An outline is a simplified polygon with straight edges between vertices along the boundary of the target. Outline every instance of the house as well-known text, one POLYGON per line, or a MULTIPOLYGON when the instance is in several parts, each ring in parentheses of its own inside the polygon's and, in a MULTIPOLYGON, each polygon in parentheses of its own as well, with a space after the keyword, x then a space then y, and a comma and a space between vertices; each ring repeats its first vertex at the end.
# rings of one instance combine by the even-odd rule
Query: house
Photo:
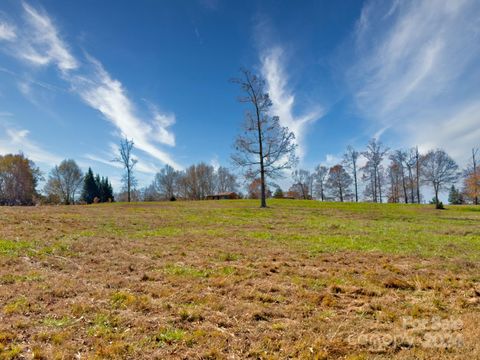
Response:
POLYGON ((206 200, 216 200, 233 199, 237 199, 240 197, 234 192, 223 192, 221 193, 208 195, 206 196, 206 200))

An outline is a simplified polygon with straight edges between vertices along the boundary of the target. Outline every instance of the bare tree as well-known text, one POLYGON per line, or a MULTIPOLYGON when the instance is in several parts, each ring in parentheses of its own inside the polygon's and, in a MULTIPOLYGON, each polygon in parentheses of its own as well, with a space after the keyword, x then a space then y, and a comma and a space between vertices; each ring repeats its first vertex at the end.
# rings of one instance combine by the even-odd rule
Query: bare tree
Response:
POLYGON ((317 198, 320 198, 321 202, 325 200, 325 185, 328 173, 328 168, 324 166, 320 165, 318 165, 315 169, 315 171, 313 175, 314 181, 315 193, 317 198))
POLYGON ((75 194, 83 181, 83 175, 80 169, 74 160, 70 159, 66 159, 61 162, 60 165, 54 167, 51 171, 47 182, 44 189, 47 195, 51 197, 57 197, 63 204, 68 205, 75 203, 75 194))
POLYGON ((477 163, 478 159, 478 154, 480 150, 479 148, 472 148, 471 162, 468 166, 465 172, 465 177, 467 178, 466 183, 469 186, 466 186, 468 192, 472 198, 473 204, 478 205, 479 201, 479 197, 478 195, 480 191, 478 184, 478 179, 480 176, 480 170, 477 163))
POLYGON ((216 191, 221 193, 224 192, 236 192, 238 187, 236 176, 225 167, 221 166, 216 170, 216 191))
POLYGON ((187 199, 189 198, 189 185, 186 174, 186 171, 183 171, 179 172, 178 177, 176 182, 177 186, 177 193, 180 198, 187 199))
POLYGON ((353 178, 354 183, 355 197, 355 201, 358 202, 358 180, 357 175, 358 163, 358 159, 360 155, 361 154, 352 147, 353 146, 348 146, 347 149, 346 153, 344 155, 343 163, 347 169, 349 169, 353 178))
POLYGON ((303 199, 312 199, 312 193, 313 183, 314 177, 308 170, 300 169, 294 171, 292 175, 294 183, 293 186, 303 199))
POLYGON ((212 194, 215 190, 216 180, 214 167, 203 162, 198 164, 189 166, 180 176, 179 174, 178 185, 179 191, 184 198, 192 200, 202 200, 206 198, 206 196, 212 194))
POLYGON ((167 164, 155 176, 153 184, 153 189, 163 198, 168 200, 174 198, 176 194, 177 182, 179 176, 179 172, 177 171, 171 166, 167 164))
POLYGON ((373 203, 374 202, 382 202, 382 184, 384 180, 383 177, 383 170, 381 166, 383 160, 389 149, 383 146, 383 144, 375 139, 371 139, 368 144, 366 150, 362 154, 367 160, 366 165, 362 169, 364 172, 364 178, 370 181, 370 190, 373 203))
POLYGON ((388 202, 395 203, 400 202, 401 197, 401 179, 402 177, 401 172, 401 168, 400 164, 396 161, 392 161, 389 165, 387 171, 388 179, 389 177, 390 187, 388 197, 388 202))
POLYGON ((402 150, 395 150, 389 157, 391 161, 390 172, 391 175, 396 175, 397 177, 394 176, 393 178, 398 180, 399 183, 401 183, 402 194, 405 203, 408 203, 407 183, 406 179, 405 170, 407 159, 407 153, 402 150), (393 169, 393 174, 392 172, 393 169))
POLYGON ((352 183, 352 179, 343 166, 338 164, 334 166, 329 169, 328 179, 326 185, 333 197, 337 199, 342 202, 351 195, 350 188, 352 183))
POLYGON ((419 205, 421 201, 420 191, 420 187, 421 169, 421 159, 419 151, 417 146, 415 149, 415 159, 416 175, 416 179, 417 201, 419 205))
POLYGON ((135 185, 136 181, 133 172, 134 167, 138 161, 132 155, 134 144, 133 140, 128 140, 128 138, 121 139, 119 151, 120 155, 112 161, 122 164, 124 168, 125 172, 124 176, 122 180, 125 186, 127 194, 127 201, 130 202, 131 200, 131 190, 135 185))
POLYGON ((196 167, 196 165, 190 165, 185 171, 183 175, 184 184, 185 188, 185 198, 192 200, 197 200, 201 199, 200 194, 200 189, 198 177, 196 167))
POLYGON ((418 148, 412 148, 406 152, 406 156, 405 165, 407 170, 408 184, 408 188, 410 192, 410 198, 412 203, 420 203, 420 191, 419 193, 417 178, 418 178, 417 174, 419 175, 419 171, 417 172, 417 156, 418 148))
POLYGON ((259 176, 261 184, 261 207, 266 207, 266 184, 267 178, 275 179, 283 176, 283 170, 290 169, 297 161, 295 154, 296 145, 294 141, 294 134, 286 127, 281 127, 278 116, 271 116, 269 112, 272 104, 269 96, 265 91, 265 80, 247 70, 242 70, 242 77, 231 80, 240 86, 245 95, 239 98, 239 102, 250 104, 251 108, 246 114, 243 134, 239 135, 235 142, 236 153, 232 157, 233 162, 237 165, 245 168, 249 178, 253 179, 259 176))
POLYGON ((441 190, 448 189, 449 185, 453 184, 457 179, 459 175, 458 170, 458 166, 452 158, 443 150, 438 149, 429 151, 423 158, 422 164, 423 169, 422 174, 424 182, 431 184, 433 188, 435 196, 435 203, 437 208, 440 208, 438 195, 441 190))
POLYGON ((198 184, 199 186, 199 196, 201 200, 205 199, 207 195, 213 194, 215 190, 215 181, 216 183, 215 174, 215 170, 213 166, 200 162, 196 167, 198 184))

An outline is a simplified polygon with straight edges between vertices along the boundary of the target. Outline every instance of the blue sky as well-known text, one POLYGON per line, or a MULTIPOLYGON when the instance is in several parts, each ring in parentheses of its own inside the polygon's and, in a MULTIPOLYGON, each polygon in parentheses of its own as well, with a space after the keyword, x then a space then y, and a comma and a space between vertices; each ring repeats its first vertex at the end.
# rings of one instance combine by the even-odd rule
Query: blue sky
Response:
POLYGON ((23 151, 46 172, 64 158, 74 158, 85 170, 89 165, 96 172, 109 176, 117 188, 122 172, 112 160, 122 134, 134 139, 139 160, 137 172, 141 185, 149 184, 157 170, 166 163, 180 169, 200 161, 229 166, 233 140, 242 123, 244 108, 236 99, 240 90, 229 82, 243 65, 264 75, 274 105, 271 111, 296 134, 302 167, 311 168, 320 163, 334 165, 348 144, 361 148, 375 135, 392 148, 419 145, 422 150, 442 146, 461 164, 466 163, 471 146, 478 146, 480 135, 480 2, 472 0, 433 1, 244 1, 240 2, 208 0, 188 1, 31 1, 3 0, 0 4, 0 153, 23 151))

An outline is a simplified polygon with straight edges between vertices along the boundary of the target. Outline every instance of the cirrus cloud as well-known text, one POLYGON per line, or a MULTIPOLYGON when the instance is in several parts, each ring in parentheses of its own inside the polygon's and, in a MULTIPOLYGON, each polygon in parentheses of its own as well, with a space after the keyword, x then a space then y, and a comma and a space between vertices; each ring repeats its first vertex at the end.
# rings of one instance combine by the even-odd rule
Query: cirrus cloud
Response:
POLYGON ((370 1, 365 5, 356 26, 353 40, 355 61, 347 72, 347 81, 353 92, 356 105, 361 115, 374 123, 382 130, 386 129, 401 145, 419 145, 423 148, 432 147, 445 147, 460 163, 464 161, 471 147, 478 146, 480 97, 480 67, 478 60, 480 53, 480 4, 475 0, 441 1, 409 1, 390 2, 370 1))
MULTIPOLYGON (((133 140, 136 147, 152 158, 180 169, 181 165, 174 161, 171 155, 162 149, 158 145, 175 146, 175 135, 169 128, 176 122, 173 114, 159 112, 157 105, 149 104, 149 111, 140 112, 121 82, 110 75, 100 61, 89 55, 80 61, 74 56, 68 44, 61 38, 59 30, 45 10, 35 8, 23 2, 24 20, 21 33, 12 33, 13 27, 7 27, 6 23, 0 23, 0 40, 5 42, 13 36, 17 38, 15 42, 8 42, 4 47, 4 51, 30 65, 36 67, 45 67, 53 64, 59 71, 60 77, 70 86, 72 93, 78 95, 84 103, 101 113, 106 120, 116 128, 116 135, 123 137, 127 137, 133 140)), ((25 83, 19 83, 20 89, 26 91, 25 83)), ((24 93, 30 97, 32 88, 24 93)), ((152 167, 143 169, 150 171, 152 167)))

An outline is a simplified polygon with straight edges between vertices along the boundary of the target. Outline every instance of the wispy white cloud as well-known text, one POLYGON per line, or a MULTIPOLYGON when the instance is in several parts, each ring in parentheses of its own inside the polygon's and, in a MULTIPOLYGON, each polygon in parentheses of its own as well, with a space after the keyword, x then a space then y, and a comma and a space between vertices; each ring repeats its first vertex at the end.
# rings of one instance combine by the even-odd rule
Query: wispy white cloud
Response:
POLYGON ((331 167, 335 165, 343 163, 342 162, 342 157, 338 155, 332 154, 328 154, 325 156, 325 160, 321 163, 324 165, 328 167, 331 167))
MULTIPOLYGON (((119 148, 117 144, 110 143, 109 146, 110 152, 104 152, 100 155, 92 154, 88 153, 82 156, 86 159, 109 166, 120 169, 124 169, 123 168, 122 164, 113 160, 118 158, 119 148)), ((133 158, 138 161, 135 166, 135 170, 145 174, 148 174, 152 175, 158 173, 158 168, 154 165, 148 162, 141 158, 135 157, 133 158)))
POLYGON ((279 116, 281 125, 289 128, 295 135, 298 148, 297 154, 301 158, 304 156, 306 148, 304 140, 305 134, 309 126, 317 120, 323 115, 323 110, 319 107, 310 108, 305 110, 302 115, 295 114, 295 95, 293 91, 288 85, 288 76, 285 71, 283 61, 283 49, 280 47, 275 47, 262 51, 261 57, 262 73, 267 83, 267 90, 270 96, 272 103, 272 114, 279 116))
POLYGON ((0 153, 3 154, 22 152, 35 162, 45 164, 51 166, 60 162, 63 158, 46 150, 30 138, 30 132, 25 129, 17 129, 11 126, 4 124, 0 124, 1 127, 5 136, 0 137, 0 153))
POLYGON ((120 169, 122 169, 122 165, 120 163, 112 161, 113 160, 107 160, 108 156, 108 155, 104 157, 93 154, 90 154, 88 153, 82 156, 85 157, 83 158, 93 161, 106 165, 120 169))
POLYGON ((71 85, 74 92, 78 93, 85 103, 102 113, 106 119, 114 125, 119 131, 121 136, 133 139, 136 147, 153 157, 176 168, 182 168, 172 158, 168 153, 158 148, 157 144, 165 144, 173 146, 175 143, 173 134, 168 129, 175 121, 173 115, 164 115, 155 110, 150 121, 145 120, 136 114, 135 108, 121 82, 112 78, 104 68, 100 62, 90 56, 86 56, 93 69, 88 75, 77 75, 70 78, 71 85))
MULTIPOLYGON (((162 150, 158 145, 175 146, 175 135, 170 129, 175 122, 175 115, 161 112, 156 105, 148 103, 148 111, 140 112, 131 99, 123 85, 119 80, 113 78, 99 61, 91 56, 86 55, 85 60, 79 61, 72 53, 67 43, 62 39, 56 26, 44 9, 35 8, 23 2, 24 16, 25 22, 21 32, 15 35, 18 39, 5 48, 8 53, 36 67, 40 66, 55 65, 60 71, 61 78, 69 84, 72 92, 76 94, 89 106, 98 111, 118 130, 116 135, 133 139, 136 147, 153 158, 176 168, 181 168, 166 151, 162 150)), ((32 89, 31 84, 37 82, 33 81, 18 81, 19 90, 27 97, 31 98, 32 89)), ((1 28, 0 40, 4 38, 1 34, 8 34, 6 25, 1 28)), ((141 168, 145 171, 152 171, 151 167, 143 164, 141 168)))
POLYGON ((210 161, 210 165, 217 171, 220 166, 220 164, 219 159, 217 154, 216 153, 210 161))
POLYGON ((25 12, 26 25, 25 30, 25 36, 23 36, 16 49, 16 55, 21 58, 35 65, 44 66, 53 63, 62 71, 68 71, 78 68, 78 62, 70 52, 65 42, 61 39, 55 26, 47 14, 36 9, 25 3, 22 4, 25 12))
POLYGON ((1 19, 0 21, 0 40, 11 41, 15 40, 16 38, 16 33, 14 27, 5 22, 1 22, 1 19))
POLYGON ((461 162, 470 146, 478 145, 478 129, 479 117, 475 111, 480 109, 480 67, 478 60, 480 53, 480 3, 474 0, 464 0, 440 2, 411 0, 388 3, 373 0, 366 4, 355 29, 354 40, 355 53, 352 57, 356 59, 353 66, 348 71, 347 80, 352 88, 358 108, 363 117, 373 121, 382 134, 385 128, 404 144, 447 148, 461 162))

